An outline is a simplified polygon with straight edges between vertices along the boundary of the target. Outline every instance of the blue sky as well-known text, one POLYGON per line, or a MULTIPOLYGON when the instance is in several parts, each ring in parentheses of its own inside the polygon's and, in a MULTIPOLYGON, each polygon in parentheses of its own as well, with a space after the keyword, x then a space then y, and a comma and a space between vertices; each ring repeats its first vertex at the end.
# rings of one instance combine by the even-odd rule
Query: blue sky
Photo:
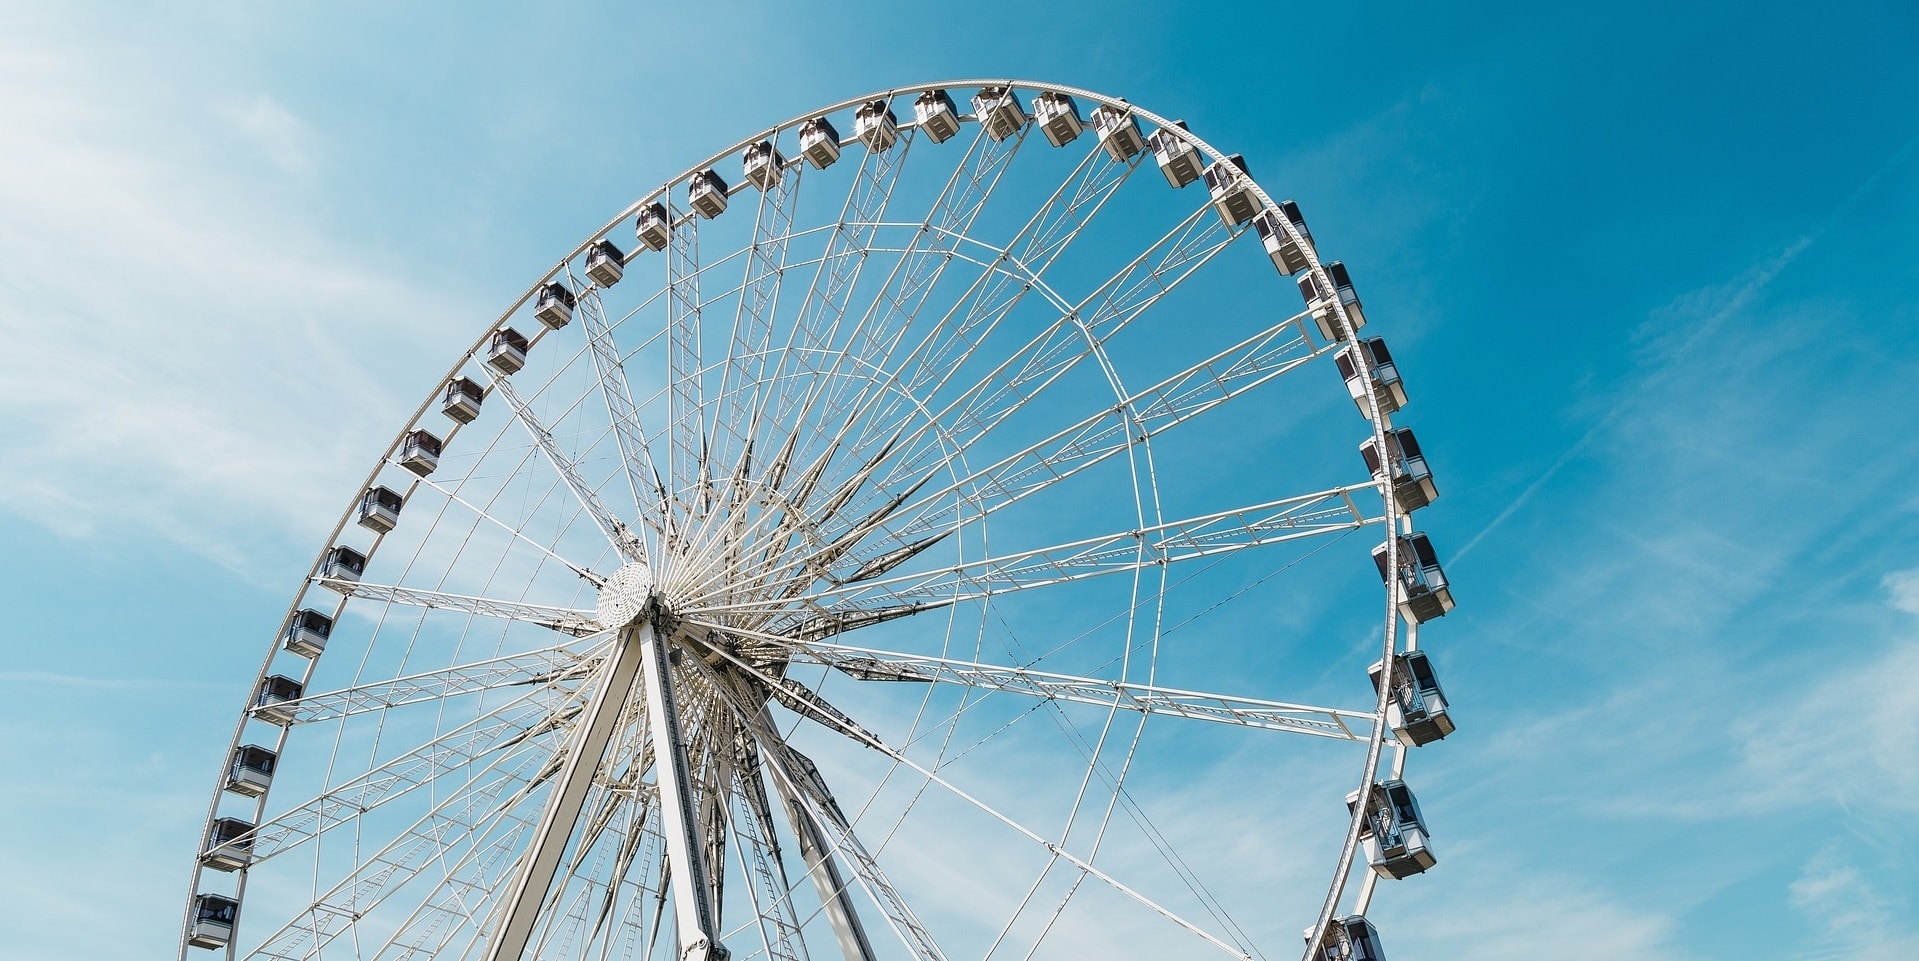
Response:
POLYGON ((0 322, 12 359, 0 377, 0 651, 0 864, 0 958, 149 958, 170 944, 209 780, 260 646, 360 471, 446 362, 540 270, 641 192, 749 131, 863 91, 954 75, 1040 78, 1128 97, 1245 156, 1270 192, 1300 199, 1321 247, 1351 264, 1410 381, 1445 497, 1426 514, 1463 602, 1434 643, 1461 732, 1416 756, 1419 789, 1445 857, 1433 875, 1383 888, 1377 912, 1392 958, 1909 958, 1919 954, 1918 844, 1904 826, 1919 810, 1919 434, 1919 12, 1899 4, 1554 7, 1550 5, 1108 5, 1042 15, 1034 4, 772 6, 717 2, 669 12, 568 4, 535 14, 498 5, 210 4, 153 14, 96 4, 0 5, 0 322))

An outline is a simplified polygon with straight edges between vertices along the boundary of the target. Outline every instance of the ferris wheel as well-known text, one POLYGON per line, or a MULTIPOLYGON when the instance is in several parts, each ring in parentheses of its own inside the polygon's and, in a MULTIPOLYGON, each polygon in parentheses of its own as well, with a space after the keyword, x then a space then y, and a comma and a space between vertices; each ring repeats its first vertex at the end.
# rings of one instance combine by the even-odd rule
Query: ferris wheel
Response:
POLYGON ((1418 630, 1454 603, 1432 545, 1411 520, 1438 493, 1416 438, 1393 420, 1409 398, 1341 263, 1322 261, 1298 209, 1178 122, 1088 90, 1014 80, 964 80, 878 92, 813 111, 726 148, 625 208, 537 280, 450 368, 368 473, 292 601, 234 731, 193 867, 180 958, 524 958, 845 961, 1290 953, 1303 926, 1309 960, 1383 958, 1368 912, 1377 882, 1433 866, 1426 822, 1402 776, 1407 752, 1454 729, 1418 630), (1291 905, 1249 895, 1204 855, 1239 846, 1193 784, 1284 748, 1308 771, 1256 803, 1306 862, 1291 905))

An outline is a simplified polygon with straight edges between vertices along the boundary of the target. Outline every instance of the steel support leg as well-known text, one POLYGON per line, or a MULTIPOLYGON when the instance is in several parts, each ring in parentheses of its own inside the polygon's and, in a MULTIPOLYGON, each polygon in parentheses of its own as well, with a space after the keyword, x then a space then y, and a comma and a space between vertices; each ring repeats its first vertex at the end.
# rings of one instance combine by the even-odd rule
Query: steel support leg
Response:
POLYGON ((485 961, 518 961, 522 958, 595 774, 641 669, 644 653, 655 635, 651 622, 643 618, 624 628, 604 681, 586 711, 530 845, 509 890, 502 899, 493 935, 488 942, 485 961))
MULTIPOLYGON (((856 909, 849 884, 839 869, 824 831, 797 792, 804 789, 801 782, 809 782, 817 789, 826 808, 826 816, 843 820, 812 763, 782 743, 769 746, 769 760, 786 775, 771 780, 784 801, 798 842, 803 860, 815 885, 846 961, 875 961, 874 951, 856 909)), ((759 716, 761 730, 776 738, 770 715, 763 708, 759 716)))
POLYGON ((801 854, 817 889, 846 961, 874 961, 874 953, 855 908, 849 886, 841 874, 820 828, 798 798, 788 797, 787 802, 788 811, 799 842, 801 854))
POLYGON ((660 799, 661 824, 670 864, 680 961, 724 961, 730 953, 717 941, 714 907, 702 832, 695 811, 685 746, 681 733, 667 647, 649 624, 639 636, 648 717, 654 753, 655 780, 660 799))

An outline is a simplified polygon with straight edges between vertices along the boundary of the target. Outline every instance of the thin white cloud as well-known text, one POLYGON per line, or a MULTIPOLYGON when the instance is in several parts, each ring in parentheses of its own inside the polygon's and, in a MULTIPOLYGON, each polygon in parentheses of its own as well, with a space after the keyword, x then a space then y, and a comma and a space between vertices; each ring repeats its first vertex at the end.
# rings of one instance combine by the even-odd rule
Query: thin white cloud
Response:
POLYGON ((1719 335, 1728 322, 1743 316, 1772 282, 1800 256, 1876 190, 1919 150, 1919 136, 1908 139, 1837 205, 1807 231, 1727 283, 1711 285, 1685 293, 1656 311, 1638 333, 1648 346, 1645 380, 1617 393, 1598 420, 1451 556, 1457 559, 1465 557, 1524 506, 1574 460, 1582 456, 1598 438, 1616 429, 1621 422, 1658 410, 1666 380, 1691 377, 1697 368, 1689 363, 1703 351, 1721 344, 1719 335))
POLYGON ((1677 941, 1678 922, 1672 914, 1632 906, 1590 878, 1549 869, 1496 867, 1484 852, 1475 870, 1450 875, 1442 890, 1414 883, 1391 890, 1393 903, 1380 904, 1381 940, 1391 958, 1397 944, 1420 944, 1423 956, 1435 958, 1472 958, 1478 961, 1617 961, 1629 958, 1685 959, 1693 954, 1677 941))
POLYGON ((1913 926, 1896 901, 1836 845, 1827 845, 1806 862, 1798 878, 1789 885, 1789 903, 1825 934, 1820 946, 1801 956, 1807 959, 1845 958, 1849 961, 1908 961, 1919 954, 1919 929, 1913 926))
POLYGON ((116 690, 230 690, 230 685, 222 683, 156 679, 99 677, 42 671, 0 671, 0 684, 16 684, 46 687, 81 688, 116 690))
POLYGON ((1895 609, 1911 614, 1919 615, 1919 568, 1914 568, 1890 572, 1882 580, 1882 586, 1888 591, 1890 603, 1895 609))
POLYGON ((226 106, 222 111, 234 124, 277 168, 290 175, 304 175, 313 172, 317 164, 315 136, 307 124, 272 97, 260 94, 245 102, 226 106))
MULTIPOLYGON (((1781 703, 1779 716, 1791 720, 1752 731, 1746 741, 1741 777, 1754 804, 1789 804, 1829 800, 1879 818, 1919 814, 1919 769, 1913 765, 1913 745, 1919 744, 1919 638, 1908 633, 1865 658, 1839 660, 1796 695, 1789 694, 1781 703)), ((1885 576, 1894 608, 1919 615, 1919 571, 1907 570, 1885 576)))
POLYGON ((103 51, 79 48, 62 60, 26 55, 46 41, 29 29, 0 39, 0 122, 10 141, 0 160, 0 330, 16 359, 0 377, 0 409, 10 421, 0 462, 0 507, 67 536, 112 536, 146 530, 244 573, 275 544, 308 545, 345 501, 358 472, 431 376, 396 360, 448 328, 422 318, 456 318, 431 290, 311 229, 285 183, 286 175, 312 173, 320 135, 264 93, 223 107, 205 108, 192 89, 171 90, 103 51))

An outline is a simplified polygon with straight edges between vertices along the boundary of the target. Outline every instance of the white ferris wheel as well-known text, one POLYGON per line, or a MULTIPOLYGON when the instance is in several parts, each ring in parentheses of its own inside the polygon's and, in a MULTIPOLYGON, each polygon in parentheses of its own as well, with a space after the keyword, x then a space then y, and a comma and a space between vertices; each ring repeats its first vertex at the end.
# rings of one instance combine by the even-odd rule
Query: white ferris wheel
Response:
POLYGON ((1453 730, 1417 630, 1453 605, 1431 545, 1410 519, 1437 494, 1414 435, 1392 421, 1408 397, 1340 262, 1322 263, 1295 204, 1273 201, 1239 159, 1125 100, 1040 82, 971 80, 901 88, 831 104, 731 145, 621 211, 549 270, 463 353, 374 464, 294 597, 234 730, 192 873, 180 958, 713 959, 784 961, 1290 954, 1333 961, 1384 957, 1367 912, 1377 882, 1432 866, 1425 822, 1401 776, 1407 751, 1453 730), (1282 744, 1321 772, 1257 800, 1314 878, 1296 903, 1274 903, 1207 868, 1205 854, 1258 844, 1203 806, 1206 758, 1261 756, 1282 744), (1350 696, 1315 707, 1312 690, 1350 696))

